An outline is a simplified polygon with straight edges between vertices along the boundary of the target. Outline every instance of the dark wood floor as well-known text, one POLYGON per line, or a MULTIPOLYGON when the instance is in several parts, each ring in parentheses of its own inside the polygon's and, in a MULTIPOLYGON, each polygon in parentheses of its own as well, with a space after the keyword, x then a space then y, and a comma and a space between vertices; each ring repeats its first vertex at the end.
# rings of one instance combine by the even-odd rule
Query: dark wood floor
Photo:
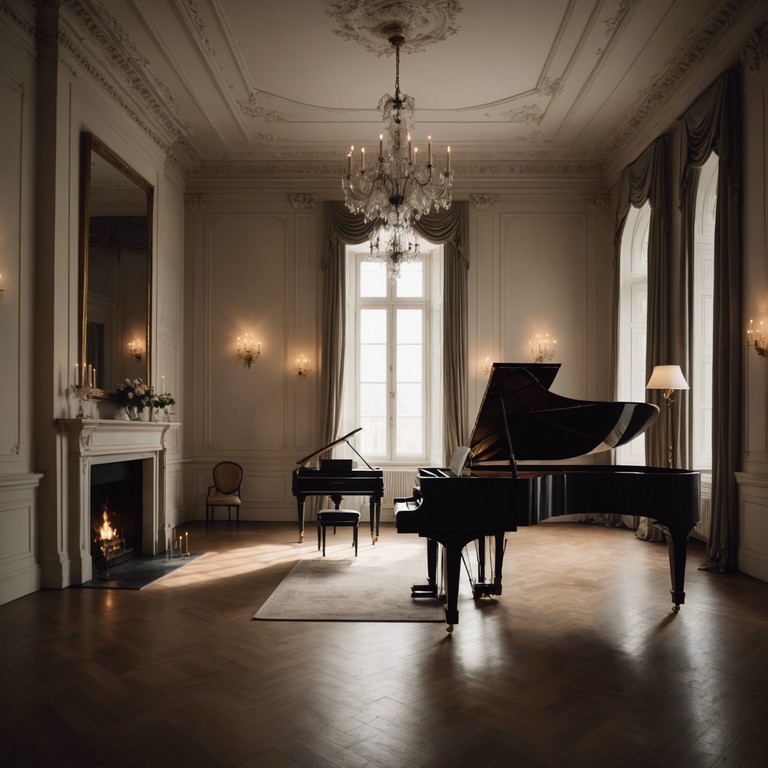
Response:
MULTIPOLYGON (((141 592, 74 588, 37 593, 0 607, 0 766, 215 766, 352 768, 587 766, 765 766, 768 752, 768 585, 742 575, 712 574, 696 570, 704 549, 691 541, 685 603, 678 615, 671 614, 666 547, 637 541, 629 531, 582 525, 543 525, 508 535, 504 596, 475 604, 464 581, 460 603, 461 620, 452 637, 438 624, 407 624, 252 621, 254 613, 300 557, 317 557, 313 535, 300 545, 288 524, 243 524, 237 533, 223 522, 210 531, 190 525, 192 550, 210 553, 141 592)), ((385 559, 405 546, 425 547, 416 536, 399 536, 388 526, 375 547, 361 535, 360 557, 385 559)), ((329 544, 329 557, 352 557, 346 536, 329 544)))

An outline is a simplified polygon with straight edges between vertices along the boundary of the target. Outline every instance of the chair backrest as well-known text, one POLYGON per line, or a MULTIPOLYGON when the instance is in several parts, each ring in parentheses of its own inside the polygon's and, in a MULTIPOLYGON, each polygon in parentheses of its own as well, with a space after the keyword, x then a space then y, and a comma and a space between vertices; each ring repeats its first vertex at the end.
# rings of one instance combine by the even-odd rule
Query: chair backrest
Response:
POLYGON ((223 461, 214 466, 213 471, 213 481, 218 491, 227 494, 235 493, 241 486, 243 471, 242 467, 238 463, 227 461, 223 461))

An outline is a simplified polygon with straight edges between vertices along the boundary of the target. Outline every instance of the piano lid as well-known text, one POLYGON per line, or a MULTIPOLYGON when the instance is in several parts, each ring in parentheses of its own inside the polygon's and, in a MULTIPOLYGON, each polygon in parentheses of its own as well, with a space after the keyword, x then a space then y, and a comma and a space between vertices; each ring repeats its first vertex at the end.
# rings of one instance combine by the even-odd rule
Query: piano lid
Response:
POLYGON ((470 439, 472 462, 567 459, 611 449, 628 442, 647 428, 659 416, 659 409, 654 404, 644 403, 581 401, 550 393, 549 388, 561 364, 549 363, 494 363, 470 439))
POLYGON ((296 462, 297 466, 302 466, 313 459, 330 450, 340 444, 346 441, 358 432, 362 430, 362 427, 359 427, 345 435, 337 438, 335 440, 296 462))

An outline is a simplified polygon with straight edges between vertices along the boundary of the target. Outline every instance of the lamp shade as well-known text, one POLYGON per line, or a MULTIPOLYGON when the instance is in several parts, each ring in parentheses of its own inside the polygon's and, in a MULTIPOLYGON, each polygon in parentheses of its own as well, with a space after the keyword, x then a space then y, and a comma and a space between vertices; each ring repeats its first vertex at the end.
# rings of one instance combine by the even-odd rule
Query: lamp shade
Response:
POLYGON ((688 390, 689 386, 683 374, 679 365, 656 365, 646 386, 647 389, 682 390, 688 390))

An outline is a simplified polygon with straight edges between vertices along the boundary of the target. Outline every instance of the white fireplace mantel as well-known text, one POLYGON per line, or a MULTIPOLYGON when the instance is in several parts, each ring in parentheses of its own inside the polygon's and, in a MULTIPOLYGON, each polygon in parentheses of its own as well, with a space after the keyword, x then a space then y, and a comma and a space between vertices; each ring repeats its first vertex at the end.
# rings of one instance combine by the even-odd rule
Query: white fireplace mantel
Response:
POLYGON ((141 555, 157 555, 165 549, 165 485, 166 459, 169 437, 180 424, 136 421, 77 419, 60 419, 57 424, 67 445, 61 457, 67 462, 68 503, 67 528, 62 539, 69 544, 69 584, 83 583, 92 579, 93 569, 91 553, 91 467, 96 464, 138 460, 142 462, 142 530, 141 555))

